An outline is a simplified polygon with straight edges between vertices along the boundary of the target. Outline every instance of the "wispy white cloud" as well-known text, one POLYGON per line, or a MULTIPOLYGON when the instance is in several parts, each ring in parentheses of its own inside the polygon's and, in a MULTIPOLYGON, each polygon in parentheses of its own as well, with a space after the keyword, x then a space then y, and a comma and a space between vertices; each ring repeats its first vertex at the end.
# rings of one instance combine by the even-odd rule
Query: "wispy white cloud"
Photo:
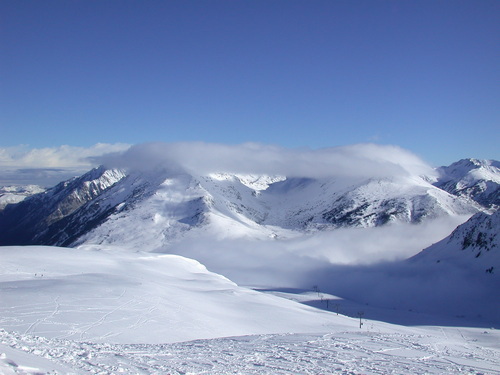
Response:
POLYGON ((123 151, 129 148, 131 145, 121 144, 111 144, 99 143, 90 147, 79 147, 64 145, 51 148, 30 148, 26 145, 22 145, 14 147, 0 148, 0 166, 4 168, 6 167, 15 168, 64 168, 87 167, 93 163, 91 158, 114 152, 123 151))
POLYGON ((121 144, 110 144, 100 143, 89 147, 78 147, 65 145, 51 148, 30 148, 26 145, 22 145, 14 147, 0 148, 0 185, 21 184, 36 184, 44 186, 51 186, 62 180, 81 174, 96 166, 94 157, 110 153, 127 150, 131 145, 121 144))

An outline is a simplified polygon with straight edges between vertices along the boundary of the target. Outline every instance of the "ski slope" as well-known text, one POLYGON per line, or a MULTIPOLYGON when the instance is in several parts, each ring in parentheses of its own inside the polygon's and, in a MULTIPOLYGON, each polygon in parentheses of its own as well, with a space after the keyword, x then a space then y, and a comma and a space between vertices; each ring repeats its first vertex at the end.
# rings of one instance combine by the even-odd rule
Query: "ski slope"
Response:
POLYGON ((0 327, 9 330, 53 338, 115 343, 161 343, 185 341, 195 339, 266 333, 301 332, 322 332, 356 325, 350 319, 336 316, 304 305, 241 287, 222 276, 209 271, 197 261, 174 255, 123 252, 105 248, 77 249, 50 247, 3 247, 0 252, 0 327))
POLYGON ((321 310, 302 303, 320 305, 320 293, 264 293, 241 287, 224 277, 209 271, 199 262, 179 256, 125 251, 121 248, 90 246, 76 249, 29 246, 25 247, 2 247, 0 254, 0 374, 119 374, 226 374, 230 373, 255 374, 402 374, 500 374, 500 334, 494 328, 446 327, 406 327, 362 318, 339 315, 334 311, 321 310))

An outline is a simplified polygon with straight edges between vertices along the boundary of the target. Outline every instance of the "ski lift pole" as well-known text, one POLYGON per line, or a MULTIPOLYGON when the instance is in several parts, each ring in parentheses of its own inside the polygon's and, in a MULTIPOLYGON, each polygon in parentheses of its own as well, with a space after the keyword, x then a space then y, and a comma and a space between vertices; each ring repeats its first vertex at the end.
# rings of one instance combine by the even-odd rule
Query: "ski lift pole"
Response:
POLYGON ((360 318, 359 324, 359 328, 361 329, 363 324, 362 319, 362 318, 364 314, 364 312, 358 312, 359 320, 360 318))

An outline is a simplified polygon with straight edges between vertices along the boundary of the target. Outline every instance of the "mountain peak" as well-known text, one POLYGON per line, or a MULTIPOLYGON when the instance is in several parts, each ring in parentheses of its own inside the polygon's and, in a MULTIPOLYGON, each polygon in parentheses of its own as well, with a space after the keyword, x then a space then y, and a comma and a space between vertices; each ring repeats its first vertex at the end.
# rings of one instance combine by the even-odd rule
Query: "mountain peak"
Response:
POLYGON ((470 158, 466 158, 453 163, 448 166, 442 166, 437 169, 441 176, 445 175, 449 177, 462 177, 466 175, 475 170, 492 171, 496 171, 497 173, 500 166, 500 162, 493 160, 480 159, 470 158))
POLYGON ((434 185, 454 195, 468 198, 477 202, 487 208, 495 210, 500 206, 500 161, 492 160, 471 159, 463 159, 452 164, 450 166, 437 168, 438 178, 434 185))

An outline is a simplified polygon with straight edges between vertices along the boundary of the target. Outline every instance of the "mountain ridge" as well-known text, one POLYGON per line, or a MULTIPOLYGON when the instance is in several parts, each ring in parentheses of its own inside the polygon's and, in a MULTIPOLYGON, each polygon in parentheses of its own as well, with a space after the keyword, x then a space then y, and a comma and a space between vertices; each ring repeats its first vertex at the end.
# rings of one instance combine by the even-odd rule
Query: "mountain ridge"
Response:
POLYGON ((16 237, 23 237, 26 244, 42 244, 35 238, 46 231, 54 224, 67 217, 79 209, 86 203, 94 199, 126 175, 121 170, 107 170, 103 166, 92 170, 81 176, 60 183, 48 190, 30 196, 16 204, 6 206, 0 213, 0 224, 4 230, 0 236, 4 245, 15 244, 20 240, 16 237))
POLYGON ((470 159, 469 163, 462 161, 452 164, 451 169, 439 169, 441 175, 433 182, 425 176, 401 176, 377 178, 359 176, 348 178, 288 178, 280 176, 215 173, 196 175, 181 171, 172 172, 167 169, 154 169, 147 171, 130 171, 99 167, 79 177, 61 183, 41 194, 36 194, 17 204, 9 205, 0 212, 0 223, 4 229, 0 235, 0 245, 39 244, 44 245, 75 246, 89 241, 93 243, 119 243, 129 238, 127 242, 145 246, 152 250, 176 240, 191 230, 206 227, 231 236, 266 238, 291 237, 304 233, 354 227, 374 227, 399 223, 419 223, 445 216, 472 215, 482 210, 495 209, 498 190, 497 168, 493 162, 470 159), (466 177, 472 182, 496 184, 486 195, 465 194, 450 187, 460 185, 465 176, 471 176, 474 171, 474 178, 466 177), (485 165, 491 166, 489 172, 493 177, 478 176, 477 169, 485 165), (119 228, 139 228, 137 234, 127 233, 119 228), (492 202, 484 202, 486 198, 493 198, 492 202), (442 188, 448 187, 451 193, 442 188))

